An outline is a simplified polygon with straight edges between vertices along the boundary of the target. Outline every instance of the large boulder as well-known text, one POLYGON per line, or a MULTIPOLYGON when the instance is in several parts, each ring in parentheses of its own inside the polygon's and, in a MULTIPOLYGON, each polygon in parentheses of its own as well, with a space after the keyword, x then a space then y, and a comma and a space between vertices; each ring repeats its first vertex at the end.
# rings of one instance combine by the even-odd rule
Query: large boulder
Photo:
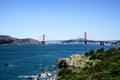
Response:
POLYGON ((68 64, 69 58, 59 58, 57 63, 57 67, 60 69, 63 68, 67 68, 68 66, 68 64))
POLYGON ((71 58, 59 58, 57 64, 57 65, 59 69, 63 68, 72 67, 81 67, 82 68, 86 66, 87 64, 88 61, 89 63, 89 57, 86 57, 83 53, 82 55, 76 54, 74 54, 69 57, 71 58))

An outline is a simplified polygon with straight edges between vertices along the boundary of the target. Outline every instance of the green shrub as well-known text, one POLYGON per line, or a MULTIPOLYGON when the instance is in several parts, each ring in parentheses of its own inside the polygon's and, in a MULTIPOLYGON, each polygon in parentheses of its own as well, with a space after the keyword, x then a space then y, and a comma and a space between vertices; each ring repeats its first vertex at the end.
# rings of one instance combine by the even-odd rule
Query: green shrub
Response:
POLYGON ((59 76, 65 76, 71 73, 72 71, 73 70, 66 68, 62 68, 64 69, 61 69, 58 75, 59 76))
MULTIPOLYGON (((120 49, 118 49, 112 48, 106 51, 105 52, 104 48, 100 48, 102 49, 98 49, 95 53, 93 49, 85 54, 85 56, 88 55, 86 56, 91 56, 91 59, 98 60, 100 61, 98 62, 94 65, 85 66, 85 68, 81 69, 82 68, 78 69, 81 71, 77 72, 76 70, 76 73, 71 71, 75 71, 67 68, 61 70, 60 72, 60 76, 62 76, 62 79, 69 80, 120 80, 120 49)), ((91 64, 89 63, 92 61, 94 60, 90 60, 90 62, 87 62, 87 64, 91 64)))

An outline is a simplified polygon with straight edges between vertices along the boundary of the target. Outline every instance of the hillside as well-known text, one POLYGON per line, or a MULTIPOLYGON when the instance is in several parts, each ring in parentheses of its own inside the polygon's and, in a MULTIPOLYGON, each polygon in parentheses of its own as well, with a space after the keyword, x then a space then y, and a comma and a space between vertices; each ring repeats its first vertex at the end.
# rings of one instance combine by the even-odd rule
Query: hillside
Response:
POLYGON ((79 60, 76 61, 75 60, 72 58, 70 56, 70 60, 72 59, 72 63, 73 61, 74 60, 75 62, 73 64, 74 66, 73 67, 68 65, 67 64, 68 64, 70 63, 66 63, 66 66, 63 67, 63 64, 62 65, 63 68, 62 69, 61 68, 57 79, 58 80, 63 80, 61 79, 66 80, 120 80, 120 75, 119 77, 120 73, 120 48, 118 49, 112 48, 106 51, 102 48, 96 51, 96 52, 93 50, 92 50, 89 52, 85 53, 85 55, 80 56, 79 60), (82 64, 82 68, 81 66, 82 64), (78 64, 75 64, 76 63, 78 64))
POLYGON ((37 40, 31 39, 32 38, 20 39, 9 36, 5 35, 0 35, 0 45, 24 45, 35 44, 39 44, 41 43, 37 40))

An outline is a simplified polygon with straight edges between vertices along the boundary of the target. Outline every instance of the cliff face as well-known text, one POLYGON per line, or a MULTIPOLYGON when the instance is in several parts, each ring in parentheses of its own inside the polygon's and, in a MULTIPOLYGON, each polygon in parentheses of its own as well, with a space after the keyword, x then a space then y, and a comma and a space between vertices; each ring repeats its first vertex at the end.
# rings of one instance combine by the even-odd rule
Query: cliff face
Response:
POLYGON ((89 64, 87 63, 90 63, 89 57, 87 57, 84 55, 74 54, 69 57, 71 58, 59 58, 57 64, 59 69, 63 68, 72 67, 78 67, 76 68, 80 67, 78 68, 83 68, 89 64))
POLYGON ((4 35, 0 35, 0 45, 23 45, 36 44, 40 44, 40 41, 29 38, 23 39, 14 38, 10 36, 4 35))

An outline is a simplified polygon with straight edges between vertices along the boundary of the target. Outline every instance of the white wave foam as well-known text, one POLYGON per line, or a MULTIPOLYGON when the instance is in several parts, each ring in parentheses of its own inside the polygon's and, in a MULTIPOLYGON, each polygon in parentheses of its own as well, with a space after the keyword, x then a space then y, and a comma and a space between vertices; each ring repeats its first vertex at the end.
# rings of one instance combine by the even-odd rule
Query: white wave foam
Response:
POLYGON ((47 72, 35 75, 24 75, 18 76, 18 78, 22 78, 26 79, 30 80, 28 79, 33 80, 55 80, 55 79, 57 75, 57 73, 56 75, 57 71, 52 71, 54 72, 47 72))
POLYGON ((25 75, 20 75, 22 76, 18 76, 18 78, 23 78, 35 80, 38 80, 38 76, 34 75, 29 75, 31 76, 25 75))

